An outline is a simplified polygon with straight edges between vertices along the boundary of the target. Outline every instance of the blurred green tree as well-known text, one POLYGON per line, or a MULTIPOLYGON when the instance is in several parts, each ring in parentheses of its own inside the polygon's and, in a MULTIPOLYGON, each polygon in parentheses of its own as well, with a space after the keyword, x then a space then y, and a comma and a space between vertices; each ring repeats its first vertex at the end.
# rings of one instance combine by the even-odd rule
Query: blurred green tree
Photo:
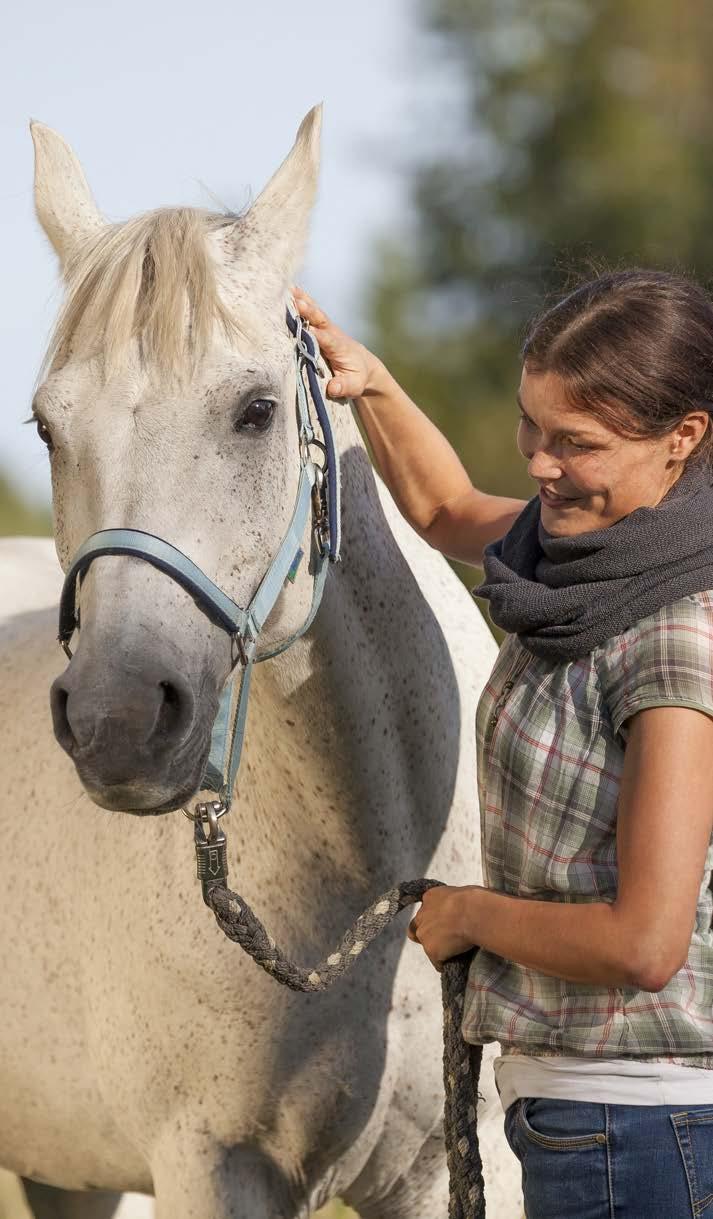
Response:
POLYGON ((17 535, 50 535, 52 531, 51 515, 48 509, 33 506, 22 500, 7 479, 0 474, 0 536, 17 535))
MULTIPOLYGON (((370 340, 397 378, 453 442, 478 487, 496 493, 530 497, 535 490, 515 445, 515 390, 520 377, 519 347, 527 320, 562 291, 603 269, 642 265, 690 272, 707 285, 713 270, 713 147, 709 130, 713 88, 713 7, 705 0, 656 5, 647 0, 422 0, 428 56, 463 83, 463 129, 451 131, 442 114, 424 128, 419 158, 410 165, 415 217, 404 235, 382 244, 367 310, 373 322, 370 340)), ((473 569, 460 570, 470 586, 475 582, 473 569)))

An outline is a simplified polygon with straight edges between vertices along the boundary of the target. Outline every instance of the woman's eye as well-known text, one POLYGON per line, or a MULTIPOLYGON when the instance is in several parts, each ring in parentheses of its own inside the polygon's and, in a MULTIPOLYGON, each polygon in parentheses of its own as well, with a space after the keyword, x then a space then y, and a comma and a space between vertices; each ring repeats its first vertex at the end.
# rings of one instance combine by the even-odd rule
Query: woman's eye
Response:
POLYGON ((236 423, 236 429, 255 432, 263 432, 268 428, 272 421, 276 403, 268 399, 256 399, 251 402, 239 417, 236 423))
POLYGON ((37 417, 36 424, 37 434, 41 440, 47 447, 50 452, 53 450, 53 444, 51 432, 43 420, 37 417))
MULTIPOLYGON (((592 445, 585 443, 578 443, 574 440, 568 437, 564 437, 565 442, 568 446, 577 450, 584 451, 590 449, 592 445)), ((521 411, 520 410, 519 417, 520 422, 526 427, 533 427, 535 426, 532 420, 521 411)))

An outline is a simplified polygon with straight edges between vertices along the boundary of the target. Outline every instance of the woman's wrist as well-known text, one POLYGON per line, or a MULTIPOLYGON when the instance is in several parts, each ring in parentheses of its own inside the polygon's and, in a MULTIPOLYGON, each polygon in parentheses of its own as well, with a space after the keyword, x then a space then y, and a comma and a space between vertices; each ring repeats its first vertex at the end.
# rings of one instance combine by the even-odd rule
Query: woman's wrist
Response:
POLYGON ((482 925, 484 910, 484 904, 487 900, 488 890, 479 885, 470 885, 459 888, 459 905, 460 909, 459 930, 461 934, 475 945, 479 945, 479 935, 482 925))
POLYGON ((359 397, 372 399, 381 396, 388 396, 390 387, 393 386, 393 378, 381 359, 365 348, 366 358, 366 368, 365 383, 363 391, 359 397))

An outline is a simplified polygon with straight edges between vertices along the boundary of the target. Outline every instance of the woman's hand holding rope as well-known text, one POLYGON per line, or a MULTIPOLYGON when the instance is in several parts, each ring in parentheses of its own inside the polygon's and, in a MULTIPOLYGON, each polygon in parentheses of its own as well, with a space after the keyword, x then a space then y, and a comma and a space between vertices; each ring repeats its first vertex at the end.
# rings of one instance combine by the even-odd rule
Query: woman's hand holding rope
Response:
POLYGON ((474 909, 477 905, 477 893, 482 890, 480 886, 450 886, 444 885, 429 889, 424 893, 421 906, 408 926, 408 938, 421 945, 432 964, 440 972, 444 962, 473 948, 477 942, 473 937, 474 909))

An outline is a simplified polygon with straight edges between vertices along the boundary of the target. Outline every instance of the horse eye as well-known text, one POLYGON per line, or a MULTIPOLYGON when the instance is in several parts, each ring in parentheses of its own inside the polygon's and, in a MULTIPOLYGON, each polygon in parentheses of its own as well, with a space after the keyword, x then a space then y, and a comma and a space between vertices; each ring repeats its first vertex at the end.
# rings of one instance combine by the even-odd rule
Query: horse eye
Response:
POLYGON ((262 432, 266 430, 271 423, 276 404, 270 399, 256 399, 249 404, 237 421, 235 426, 239 430, 262 432))
POLYGON ((54 449, 51 432, 42 419, 38 418, 36 420, 36 427, 38 436, 47 447, 50 452, 54 449))

